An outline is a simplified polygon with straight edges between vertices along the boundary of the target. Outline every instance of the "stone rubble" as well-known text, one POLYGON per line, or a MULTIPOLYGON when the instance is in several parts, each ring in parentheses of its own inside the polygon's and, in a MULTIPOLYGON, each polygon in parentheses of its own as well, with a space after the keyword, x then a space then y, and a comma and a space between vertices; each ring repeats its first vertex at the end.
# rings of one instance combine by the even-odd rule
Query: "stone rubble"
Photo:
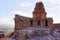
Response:
MULTIPOLYGON (((54 30, 54 34, 50 35, 44 35, 46 36, 42 35, 44 36, 38 35, 35 34, 34 36, 30 35, 35 33, 30 32, 32 33, 30 34, 29 32, 28 37, 31 37, 29 38, 24 39, 27 40, 60 40, 60 35, 58 35, 59 33, 55 31, 54 30)), ((4 38, 0 39, 1 40, 18 40, 15 38, 10 37, 12 38, 4 38)), ((25 37, 26 37, 26 36, 25 35, 25 37)))

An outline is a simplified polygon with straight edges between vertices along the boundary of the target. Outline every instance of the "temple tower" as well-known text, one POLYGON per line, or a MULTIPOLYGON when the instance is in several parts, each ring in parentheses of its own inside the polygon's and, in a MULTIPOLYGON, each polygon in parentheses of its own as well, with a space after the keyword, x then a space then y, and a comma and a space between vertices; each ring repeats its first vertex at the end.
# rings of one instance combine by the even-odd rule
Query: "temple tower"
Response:
POLYGON ((37 19, 36 18, 42 19, 43 17, 43 19, 46 18, 46 14, 43 3, 41 2, 37 2, 34 9, 33 14, 33 18, 37 19))

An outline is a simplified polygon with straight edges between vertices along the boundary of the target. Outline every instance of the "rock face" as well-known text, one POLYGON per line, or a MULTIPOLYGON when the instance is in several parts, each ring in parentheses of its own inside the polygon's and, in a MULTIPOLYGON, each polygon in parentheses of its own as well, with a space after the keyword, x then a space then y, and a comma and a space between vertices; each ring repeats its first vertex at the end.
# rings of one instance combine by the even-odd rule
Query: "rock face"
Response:
MULTIPOLYGON (((48 34, 42 30, 43 31, 37 30, 18 30, 17 29, 16 34, 13 34, 18 36, 14 36, 10 39, 13 40, 11 39, 18 40, 60 40, 60 38, 57 34, 56 36, 56 33, 55 33, 51 35, 52 34, 48 34), (15 37, 15 38, 14 39, 14 37, 15 37)), ((8 38, 7 37, 7 39, 8 39, 8 38)))
POLYGON ((0 30, 0 39, 4 37, 5 37, 4 32, 0 30))

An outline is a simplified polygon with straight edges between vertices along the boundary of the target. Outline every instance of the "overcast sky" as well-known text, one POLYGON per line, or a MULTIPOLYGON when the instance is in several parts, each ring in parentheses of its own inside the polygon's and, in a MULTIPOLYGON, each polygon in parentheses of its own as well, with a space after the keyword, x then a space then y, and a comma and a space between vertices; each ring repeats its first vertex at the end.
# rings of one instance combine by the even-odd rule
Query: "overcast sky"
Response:
POLYGON ((52 17, 54 21, 54 23, 60 23, 60 0, 0 0, 0 24, 14 24, 14 19, 13 19, 16 13, 17 14, 18 14, 23 16, 32 17, 32 12, 34 9, 36 2, 38 2, 42 1, 45 7, 46 13, 47 11, 47 16, 50 17, 52 17))

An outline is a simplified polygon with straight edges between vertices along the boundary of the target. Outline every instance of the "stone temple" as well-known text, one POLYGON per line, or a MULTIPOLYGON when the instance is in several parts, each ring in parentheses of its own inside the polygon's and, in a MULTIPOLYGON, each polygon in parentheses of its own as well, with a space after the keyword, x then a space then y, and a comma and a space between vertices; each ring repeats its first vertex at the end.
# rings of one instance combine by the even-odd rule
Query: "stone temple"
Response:
POLYGON ((14 19, 15 21, 15 29, 14 34, 15 32, 14 38, 15 36, 17 40, 25 40, 26 38, 26 40, 33 37, 37 36, 46 35, 50 35, 54 33, 52 33, 55 28, 60 28, 60 24, 55 24, 53 23, 53 19, 48 17, 47 18, 47 14, 45 10, 44 6, 42 2, 37 2, 35 6, 33 13, 32 11, 33 17, 32 18, 21 16, 16 14, 14 19))
POLYGON ((32 18, 21 16, 16 14, 14 19, 15 21, 15 30, 20 30, 31 27, 36 28, 34 27, 41 28, 52 28, 53 26, 53 19, 52 18, 48 18, 47 15, 46 11, 45 10, 44 6, 42 2, 37 2, 35 6, 33 13, 32 11, 33 17, 32 18))
POLYGON ((58 38, 60 38, 59 34, 60 36, 59 32, 60 34, 60 24, 57 24, 53 23, 53 19, 48 17, 47 18, 47 14, 45 10, 44 6, 42 2, 37 2, 35 6, 33 13, 32 11, 33 17, 32 18, 21 16, 17 14, 16 14, 14 19, 15 21, 15 28, 14 32, 12 36, 12 39, 18 40, 58 40, 58 38), (49 34, 50 36, 48 36, 49 34), (55 33, 56 33, 56 34, 55 35, 55 33), (51 35, 52 35, 53 36, 51 36, 51 35), (47 37, 44 37, 45 36, 47 37), (49 38, 50 38, 51 39, 49 39, 49 38))

